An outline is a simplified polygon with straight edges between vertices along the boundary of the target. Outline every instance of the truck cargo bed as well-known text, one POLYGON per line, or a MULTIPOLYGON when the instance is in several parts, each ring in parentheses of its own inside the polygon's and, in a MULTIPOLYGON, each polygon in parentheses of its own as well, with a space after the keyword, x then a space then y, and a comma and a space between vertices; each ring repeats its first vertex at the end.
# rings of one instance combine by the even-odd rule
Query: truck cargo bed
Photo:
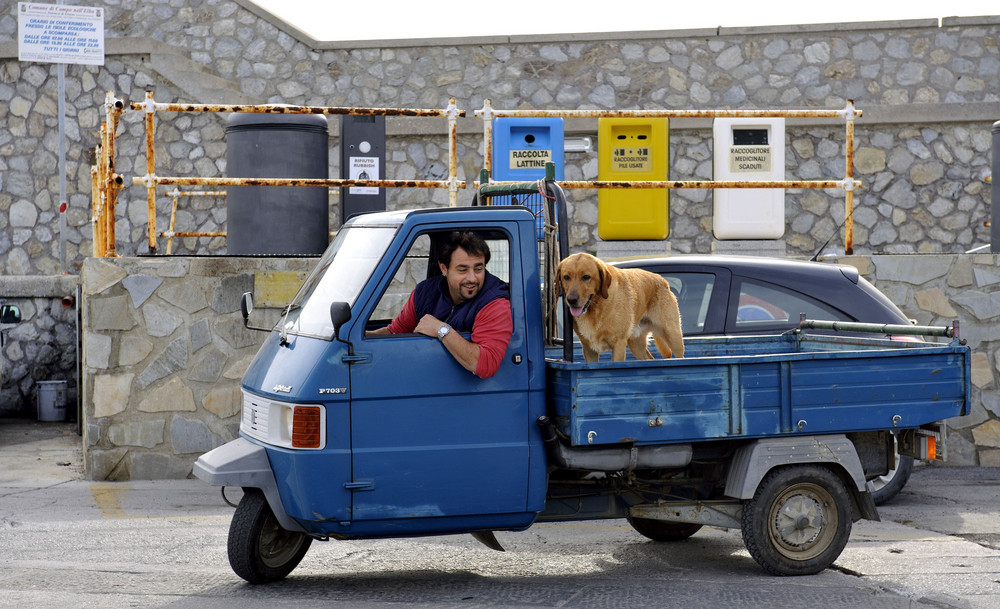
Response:
POLYGON ((603 359, 593 363, 561 361, 562 351, 550 350, 546 362, 547 412, 572 445, 672 443, 801 434, 821 434, 910 428, 968 413, 971 351, 958 343, 907 342, 837 336, 791 333, 779 336, 686 338, 684 359, 641 361, 630 358, 621 363, 603 359))

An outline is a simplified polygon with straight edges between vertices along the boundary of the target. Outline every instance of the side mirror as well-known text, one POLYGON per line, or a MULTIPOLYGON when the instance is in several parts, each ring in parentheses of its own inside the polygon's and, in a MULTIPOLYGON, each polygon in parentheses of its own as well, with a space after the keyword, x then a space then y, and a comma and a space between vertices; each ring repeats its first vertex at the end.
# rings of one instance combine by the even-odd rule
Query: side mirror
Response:
POLYGON ((15 305, 2 305, 0 308, 0 323, 5 324, 13 324, 21 321, 21 313, 19 307, 15 305))
POLYGON ((248 322, 250 313, 253 311, 253 296, 251 292, 244 292, 241 298, 241 311, 243 322, 245 327, 249 327, 248 322))
POLYGON ((334 329, 334 336, 337 337, 341 326, 350 320, 352 316, 350 305, 345 302, 333 302, 330 306, 330 313, 331 319, 334 329))

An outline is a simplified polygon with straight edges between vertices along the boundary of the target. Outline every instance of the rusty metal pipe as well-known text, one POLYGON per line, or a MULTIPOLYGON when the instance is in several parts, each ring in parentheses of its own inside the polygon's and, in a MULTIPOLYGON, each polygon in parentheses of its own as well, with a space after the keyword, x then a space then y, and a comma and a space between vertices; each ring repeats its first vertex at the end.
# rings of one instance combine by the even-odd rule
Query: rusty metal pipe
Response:
MULTIPOLYGON (((557 183, 564 189, 696 189, 741 188, 762 189, 773 188, 796 189, 829 189, 844 188, 849 185, 843 180, 816 180, 756 181, 716 181, 706 180, 684 181, 561 181, 557 183)), ((849 184, 853 188, 861 188, 861 181, 854 181, 849 184)), ((492 182, 492 184, 504 184, 508 182, 492 182)))
MULTIPOLYGON (((157 185, 194 185, 217 186, 300 186, 323 187, 355 187, 364 186, 388 188, 450 188, 451 181, 413 180, 363 180, 341 179, 301 178, 231 178, 227 177, 211 178, 167 176, 135 176, 132 180, 137 180, 144 184, 153 183, 157 185)), ((466 188, 466 181, 456 181, 460 188, 466 188)))
MULTIPOLYGON (((130 107, 134 110, 173 112, 226 112, 249 113, 294 114, 372 116, 429 117, 448 117, 449 109, 370 108, 305 106, 277 104, 249 105, 208 104, 161 103, 149 100, 144 103, 132 103, 130 107)), ((466 114, 464 110, 457 110, 459 116, 464 117, 466 114)))

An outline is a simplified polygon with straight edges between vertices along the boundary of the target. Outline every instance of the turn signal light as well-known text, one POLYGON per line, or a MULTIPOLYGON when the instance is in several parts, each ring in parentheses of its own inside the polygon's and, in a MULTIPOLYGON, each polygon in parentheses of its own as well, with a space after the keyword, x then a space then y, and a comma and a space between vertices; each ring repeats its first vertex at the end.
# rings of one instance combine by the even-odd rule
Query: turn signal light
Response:
POLYGON ((293 448, 321 448, 321 408, 316 406, 295 406, 294 409, 291 439, 293 448))

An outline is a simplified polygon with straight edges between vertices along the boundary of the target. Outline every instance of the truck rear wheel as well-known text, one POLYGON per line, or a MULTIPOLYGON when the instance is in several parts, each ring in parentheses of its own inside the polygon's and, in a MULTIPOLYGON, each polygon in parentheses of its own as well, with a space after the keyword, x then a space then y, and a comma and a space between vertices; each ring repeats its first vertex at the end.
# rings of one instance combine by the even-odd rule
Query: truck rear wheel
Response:
POLYGON ((772 470, 762 480, 753 498, 744 502, 741 524, 744 543, 753 558, 768 572, 778 575, 805 575, 818 573, 828 567, 839 557, 849 538, 852 524, 851 503, 847 490, 839 478, 828 469, 814 465, 793 465, 772 470))
POLYGON ((231 522, 228 539, 228 557, 234 572, 252 585, 283 579, 299 564, 311 544, 312 538, 301 533, 288 531, 280 526, 263 493, 256 489, 246 489, 231 522))
POLYGON ((692 536, 702 528, 702 524, 685 523, 642 518, 628 517, 627 521, 640 534, 654 541, 663 542, 681 541, 692 536))

